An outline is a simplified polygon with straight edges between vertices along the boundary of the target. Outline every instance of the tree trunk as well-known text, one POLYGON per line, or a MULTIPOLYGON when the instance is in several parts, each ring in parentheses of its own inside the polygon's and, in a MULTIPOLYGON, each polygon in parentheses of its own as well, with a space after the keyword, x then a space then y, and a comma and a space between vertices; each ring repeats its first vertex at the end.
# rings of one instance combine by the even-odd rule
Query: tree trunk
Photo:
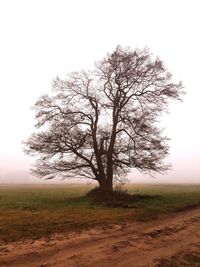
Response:
POLYGON ((103 180, 99 180, 99 185, 100 189, 104 191, 111 192, 113 191, 113 183, 112 179, 101 179, 103 180))

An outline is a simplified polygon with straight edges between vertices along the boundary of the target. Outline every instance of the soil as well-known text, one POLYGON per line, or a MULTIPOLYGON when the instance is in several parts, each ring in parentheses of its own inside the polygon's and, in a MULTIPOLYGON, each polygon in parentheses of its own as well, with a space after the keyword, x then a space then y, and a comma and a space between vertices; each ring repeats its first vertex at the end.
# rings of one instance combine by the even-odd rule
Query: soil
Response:
POLYGON ((118 225, 111 225, 74 233, 57 234, 48 238, 44 238, 39 240, 26 240, 8 244, 1 244, 0 249, 0 266, 5 267, 9 266, 16 267, 20 266, 33 267, 48 267, 52 266, 65 267, 89 267, 93 266, 102 267, 151 267, 156 266, 160 267, 191 266, 200 266, 200 207, 195 209, 183 211, 146 222, 136 222, 118 225))

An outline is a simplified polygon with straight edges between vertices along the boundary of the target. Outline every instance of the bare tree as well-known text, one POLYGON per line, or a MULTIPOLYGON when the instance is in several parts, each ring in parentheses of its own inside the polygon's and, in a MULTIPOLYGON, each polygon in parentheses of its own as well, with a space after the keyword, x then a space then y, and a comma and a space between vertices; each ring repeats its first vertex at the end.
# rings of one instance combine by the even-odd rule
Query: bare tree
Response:
POLYGON ((148 50, 138 50, 124 49, 119 46, 112 54, 108 54, 102 61, 96 63, 94 71, 73 72, 64 80, 57 78, 53 81, 53 92, 52 96, 44 95, 38 100, 35 105, 37 123, 36 127, 40 129, 25 142, 27 154, 38 156, 33 172, 36 175, 50 179, 60 175, 64 177, 85 177, 97 180, 102 190, 113 190, 113 180, 118 178, 122 174, 133 168, 145 173, 165 172, 170 167, 163 162, 168 152, 167 138, 162 136, 162 131, 156 127, 156 119, 167 107, 170 99, 179 99, 183 91, 181 83, 176 84, 171 81, 171 75, 165 68, 161 60, 152 58, 148 50))

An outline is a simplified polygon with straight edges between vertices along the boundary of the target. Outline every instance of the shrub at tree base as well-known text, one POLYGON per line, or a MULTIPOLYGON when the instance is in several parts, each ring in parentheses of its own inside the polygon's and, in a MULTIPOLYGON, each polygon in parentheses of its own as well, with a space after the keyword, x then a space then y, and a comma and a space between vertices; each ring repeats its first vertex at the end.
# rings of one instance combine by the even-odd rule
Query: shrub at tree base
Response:
POLYGON ((130 194, 125 190, 115 190, 111 192, 108 190, 106 191, 100 188, 101 187, 96 187, 87 193, 87 195, 94 203, 103 205, 111 207, 130 208, 138 208, 135 206, 135 202, 137 202, 143 200, 151 199, 157 197, 159 196, 142 195, 138 194, 133 194, 135 195, 130 194))

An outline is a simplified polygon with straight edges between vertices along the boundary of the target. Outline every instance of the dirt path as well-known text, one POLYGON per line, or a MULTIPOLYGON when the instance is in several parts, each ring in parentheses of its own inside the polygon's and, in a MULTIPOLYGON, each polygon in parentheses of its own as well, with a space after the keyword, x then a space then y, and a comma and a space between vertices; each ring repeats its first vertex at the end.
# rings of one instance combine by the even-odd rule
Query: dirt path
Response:
MULTIPOLYGON (((129 224, 115 225, 99 229, 92 229, 81 233, 61 234, 56 235, 51 238, 34 241, 27 241, 4 245, 0 246, 0 267, 9 266, 16 267, 20 266, 33 267, 48 267, 52 266, 79 267, 89 267, 93 266, 102 267, 139 267, 143 266, 147 267, 156 266, 191 266, 189 265, 170 265, 159 263, 169 257, 180 260, 186 253, 198 253, 200 256, 200 208, 182 212, 148 222, 136 222, 129 224)), ((199 264, 195 261, 194 266, 200 266, 200 258, 199 264)), ((191 260, 195 260, 194 256, 191 260)))

